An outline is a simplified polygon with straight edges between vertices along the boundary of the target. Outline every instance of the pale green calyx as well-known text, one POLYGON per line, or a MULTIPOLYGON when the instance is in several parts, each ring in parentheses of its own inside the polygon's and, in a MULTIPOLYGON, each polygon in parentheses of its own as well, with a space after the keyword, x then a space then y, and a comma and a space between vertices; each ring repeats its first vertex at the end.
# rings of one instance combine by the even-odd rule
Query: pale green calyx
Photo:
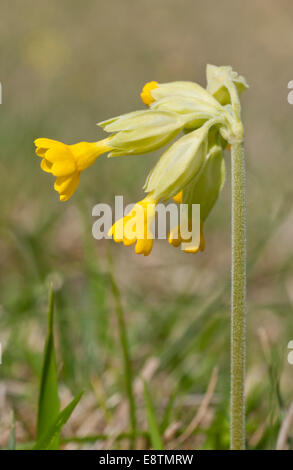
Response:
POLYGON ((225 181, 225 165, 223 147, 216 142, 209 147, 205 161, 199 173, 186 187, 183 191, 182 203, 187 204, 191 213, 192 204, 200 204, 200 216, 202 224, 205 221, 217 200, 225 181))
POLYGON ((107 132, 115 133, 110 137, 109 144, 112 148, 109 157, 116 156, 146 153, 157 149, 163 146, 175 137, 183 129, 186 119, 175 113, 163 111, 157 112, 149 110, 126 114, 98 124, 107 132))
MULTIPOLYGON (((186 96, 175 95, 165 97, 151 104, 150 106, 151 110, 172 112, 184 116, 185 118, 184 130, 195 129, 202 126, 207 120, 212 119, 217 116, 223 116, 223 110, 219 103, 215 100, 211 104, 205 101, 191 96, 190 97, 186 96)), ((224 113, 226 113, 225 109, 224 113)))
POLYGON ((207 83, 207 91, 215 97, 215 98, 220 104, 225 105, 231 103, 231 99, 229 91, 229 87, 232 82, 235 86, 239 95, 246 89, 249 87, 244 77, 233 71, 232 67, 228 66, 222 66, 218 67, 213 65, 208 64, 206 69, 207 83))
MULTIPOLYGON (((113 148, 108 157, 127 155, 132 155, 150 152, 155 150, 163 146, 178 135, 181 130, 198 127, 194 124, 199 121, 202 123, 209 119, 216 113, 207 107, 200 110, 195 108, 188 113, 183 113, 175 112, 172 108, 163 110, 150 109, 145 111, 139 111, 120 116, 98 124, 107 132, 113 133, 109 140, 109 145, 113 148)), ((221 116, 219 110, 217 115, 221 116)))
POLYGON ((189 98, 193 98, 199 102, 201 101, 212 106, 217 107, 219 103, 215 99, 210 92, 203 88, 199 85, 195 83, 186 81, 179 81, 177 82, 172 82, 164 84, 160 84, 150 92, 155 102, 156 101, 169 97, 174 96, 179 96, 189 98))
POLYGON ((181 138, 165 151, 158 162, 149 175, 144 187, 145 191, 152 194, 154 198, 163 200, 168 199, 175 195, 180 191, 198 174, 201 169, 206 157, 208 144, 208 135, 210 128, 219 123, 215 120, 210 120, 200 128, 193 131, 181 138))

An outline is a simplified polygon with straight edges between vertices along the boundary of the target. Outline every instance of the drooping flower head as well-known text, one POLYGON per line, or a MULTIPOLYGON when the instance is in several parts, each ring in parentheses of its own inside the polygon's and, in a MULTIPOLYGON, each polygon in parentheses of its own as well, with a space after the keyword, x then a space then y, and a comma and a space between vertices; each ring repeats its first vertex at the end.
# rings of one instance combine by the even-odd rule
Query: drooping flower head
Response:
MULTIPOLYGON (((71 197, 78 186, 81 172, 93 164, 100 155, 109 152, 109 157, 143 154, 154 151, 170 143, 176 137, 180 137, 166 149, 148 176, 144 188, 147 196, 135 205, 128 215, 117 221, 109 232, 116 242, 122 242, 127 246, 134 244, 136 253, 147 255, 152 251, 153 237, 151 226, 155 217, 157 204, 172 198, 178 203, 186 204, 188 211, 188 225, 192 225, 192 206, 200 203, 200 238, 197 244, 189 243, 184 251, 195 253, 204 249, 203 225, 218 197, 225 180, 224 151, 228 144, 243 140, 243 130, 240 115, 238 95, 247 87, 246 81, 229 67, 219 67, 207 65, 207 89, 195 83, 183 81, 167 83, 149 82, 142 88, 141 97, 147 109, 129 113, 104 121, 99 124, 111 136, 95 143, 82 142, 71 146, 49 139, 39 139, 35 141, 37 155, 42 158, 41 167, 44 171, 51 173, 56 177, 55 188, 59 193, 61 201, 66 201, 71 197)), ((181 226, 171 230, 168 240, 174 247, 189 241, 184 239, 181 226)))

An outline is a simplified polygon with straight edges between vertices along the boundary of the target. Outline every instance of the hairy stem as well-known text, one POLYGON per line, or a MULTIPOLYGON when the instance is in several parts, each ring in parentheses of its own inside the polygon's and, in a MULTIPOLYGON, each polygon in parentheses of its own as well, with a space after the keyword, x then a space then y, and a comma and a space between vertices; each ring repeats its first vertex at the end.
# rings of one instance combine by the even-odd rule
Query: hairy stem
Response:
POLYGON ((232 156, 232 262, 232 277, 231 320, 231 449, 236 450, 245 449, 245 400, 244 391, 245 369, 246 329, 246 213, 245 180, 245 170, 244 151, 242 143, 234 143, 231 148, 232 156))

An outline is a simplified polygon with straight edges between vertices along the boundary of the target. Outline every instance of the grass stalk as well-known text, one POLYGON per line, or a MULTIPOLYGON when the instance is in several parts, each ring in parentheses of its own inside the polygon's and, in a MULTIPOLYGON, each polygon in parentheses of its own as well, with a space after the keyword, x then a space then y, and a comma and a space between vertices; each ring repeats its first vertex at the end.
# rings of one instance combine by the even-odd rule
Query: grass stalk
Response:
POLYGON ((124 370, 126 391, 128 400, 129 408, 129 417, 131 432, 131 449, 135 449, 136 423, 136 412, 134 395, 133 388, 133 379, 131 362, 129 349, 129 345, 127 335, 123 308, 120 293, 115 279, 111 268, 109 274, 112 291, 115 302, 115 311, 117 319, 118 324, 119 336, 123 354, 124 370))

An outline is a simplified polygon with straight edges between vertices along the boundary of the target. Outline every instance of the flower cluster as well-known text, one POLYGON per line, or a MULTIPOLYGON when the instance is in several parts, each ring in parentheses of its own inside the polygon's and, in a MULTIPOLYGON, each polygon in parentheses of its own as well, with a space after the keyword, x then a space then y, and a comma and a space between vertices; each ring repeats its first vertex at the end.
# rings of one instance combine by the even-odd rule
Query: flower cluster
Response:
MULTIPOLYGON (((143 154, 159 149, 179 136, 177 140, 166 149, 148 176, 144 188, 147 195, 143 200, 137 203, 128 215, 114 224, 110 232, 116 242, 123 242, 126 247, 136 242, 135 253, 147 255, 151 252, 153 243, 151 227, 155 217, 157 203, 172 198, 179 203, 187 204, 191 225, 192 204, 200 204, 201 234, 199 245, 188 247, 188 252, 196 252, 204 249, 203 225, 218 197, 225 179, 224 151, 227 145, 243 139, 243 130, 240 115, 238 95, 247 87, 246 81, 229 67, 219 67, 207 65, 207 88, 205 89, 193 82, 181 81, 161 84, 154 81, 147 83, 143 88, 141 97, 148 109, 129 113, 98 123, 111 136, 98 142, 91 143, 83 142, 73 145, 67 145, 50 139, 40 138, 35 141, 37 155, 42 158, 41 167, 44 171, 51 173, 56 177, 55 190, 59 193, 61 202, 70 198, 78 186, 81 172, 93 164, 100 155, 108 152, 110 157, 143 154)), ((180 234, 180 226, 170 232, 168 240, 174 246, 179 246, 183 240, 180 234)))

